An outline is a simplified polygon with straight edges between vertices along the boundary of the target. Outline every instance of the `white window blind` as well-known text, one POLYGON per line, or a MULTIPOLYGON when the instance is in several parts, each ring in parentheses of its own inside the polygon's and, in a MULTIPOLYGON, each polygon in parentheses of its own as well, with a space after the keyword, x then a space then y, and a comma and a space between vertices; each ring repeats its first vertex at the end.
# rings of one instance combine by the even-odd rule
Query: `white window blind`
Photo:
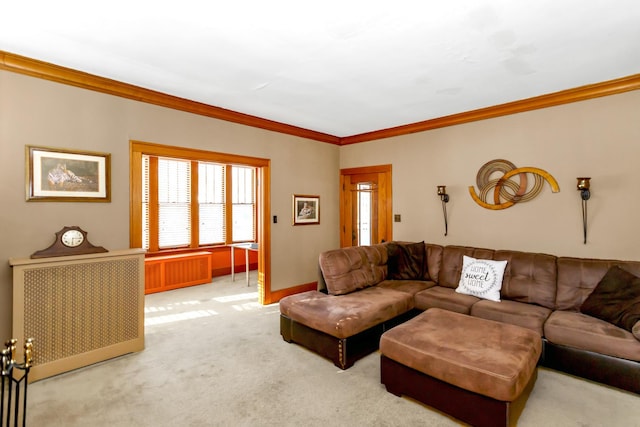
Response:
POLYGON ((199 217, 199 245, 207 245, 225 243, 226 232, 225 209, 225 166, 218 164, 200 162, 198 174, 198 195, 199 217))
POLYGON ((142 248, 155 251, 159 250, 190 247, 222 245, 232 242, 252 242, 256 240, 257 228, 257 176, 255 167, 239 166, 211 161, 200 161, 177 158, 169 158, 143 154, 141 168, 142 187, 141 202, 141 213, 142 248), (193 229, 197 221, 198 232, 194 234, 193 229), (191 173, 191 167, 197 167, 197 173, 191 173))
POLYGON ((255 241, 255 225, 256 221, 255 212, 255 169, 250 167, 232 166, 232 217, 233 221, 232 238, 233 242, 248 241, 255 241))
POLYGON ((158 158, 158 197, 159 219, 159 248, 168 248, 189 246, 191 241, 191 225, 190 202, 191 196, 190 173, 191 161, 158 158))
POLYGON ((149 204, 150 200, 149 185, 149 156, 145 155, 142 158, 142 248, 149 250, 149 234, 150 230, 149 217, 149 204))

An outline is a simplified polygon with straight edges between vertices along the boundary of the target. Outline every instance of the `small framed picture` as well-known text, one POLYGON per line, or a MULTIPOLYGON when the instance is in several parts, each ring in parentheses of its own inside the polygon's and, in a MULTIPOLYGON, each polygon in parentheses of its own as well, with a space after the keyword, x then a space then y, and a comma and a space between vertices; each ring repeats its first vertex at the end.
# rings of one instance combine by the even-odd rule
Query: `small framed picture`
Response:
POLYGON ((46 147, 26 146, 26 195, 27 201, 83 202, 110 202, 110 154, 106 153, 75 151, 46 147))
POLYGON ((307 195, 293 195, 293 225, 299 225, 320 224, 320 207, 319 196, 307 195))

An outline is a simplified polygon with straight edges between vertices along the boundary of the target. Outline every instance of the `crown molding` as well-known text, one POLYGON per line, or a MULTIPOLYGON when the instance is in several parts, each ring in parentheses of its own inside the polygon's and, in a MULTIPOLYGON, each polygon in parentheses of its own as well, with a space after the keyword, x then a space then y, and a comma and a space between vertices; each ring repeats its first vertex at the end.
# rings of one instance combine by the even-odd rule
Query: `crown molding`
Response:
POLYGON ((267 130, 339 145, 341 139, 335 136, 298 127, 242 113, 185 99, 102 77, 3 51, 0 51, 0 69, 56 82, 147 103, 218 119, 267 130))
POLYGON ((419 122, 381 130, 341 138, 340 146, 398 136, 482 120, 550 107, 636 90, 640 89, 640 73, 630 76, 575 88, 521 100, 484 108, 419 122))
POLYGON ((630 76, 498 105, 409 124, 345 137, 339 137, 246 114, 189 100, 45 62, 25 57, 0 50, 0 69, 125 98, 200 115, 267 130, 309 139, 341 146, 404 135, 539 109, 591 99, 640 89, 640 73, 630 76))

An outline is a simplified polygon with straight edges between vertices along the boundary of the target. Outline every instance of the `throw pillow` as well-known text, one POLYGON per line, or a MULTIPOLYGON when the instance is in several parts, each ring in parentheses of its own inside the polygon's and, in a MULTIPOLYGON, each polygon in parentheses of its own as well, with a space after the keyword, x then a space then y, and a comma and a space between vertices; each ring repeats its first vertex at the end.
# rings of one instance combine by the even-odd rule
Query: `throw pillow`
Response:
POLYGON ((606 321, 632 332, 634 326, 640 319, 640 278, 623 269, 618 266, 614 266, 609 269, 593 291, 587 298, 582 305, 580 309, 581 312, 606 321))
POLYGON ((471 258, 473 257, 463 256, 463 263, 459 285, 455 291, 462 294, 472 295, 480 298, 500 302, 500 292, 507 261, 499 261, 471 258))
POLYGON ((425 279, 426 264, 425 242, 411 243, 406 243, 390 242, 386 244, 388 252, 388 262, 387 260, 388 269, 387 278, 394 280, 428 280, 428 275, 425 279))

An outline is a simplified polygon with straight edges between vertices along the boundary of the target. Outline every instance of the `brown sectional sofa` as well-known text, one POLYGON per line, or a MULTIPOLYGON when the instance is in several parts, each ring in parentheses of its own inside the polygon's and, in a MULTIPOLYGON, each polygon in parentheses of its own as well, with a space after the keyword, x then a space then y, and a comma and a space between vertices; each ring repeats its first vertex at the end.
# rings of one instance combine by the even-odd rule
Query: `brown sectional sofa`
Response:
POLYGON ((560 257, 546 254, 456 246, 443 246, 425 243, 390 242, 371 246, 342 248, 322 253, 319 258, 320 271, 318 289, 283 298, 280 302, 282 336, 285 341, 298 343, 330 359, 340 368, 347 370, 356 360, 378 349, 380 336, 387 330, 428 309, 436 307, 472 316, 516 325, 533 330, 542 336, 543 348, 540 365, 640 394, 640 322, 636 322, 632 332, 579 311, 582 305, 613 265, 640 277, 640 262, 560 257), (507 261, 498 302, 456 292, 462 271, 463 255, 475 258, 507 261), (398 267, 398 247, 403 251, 402 264, 398 267))

